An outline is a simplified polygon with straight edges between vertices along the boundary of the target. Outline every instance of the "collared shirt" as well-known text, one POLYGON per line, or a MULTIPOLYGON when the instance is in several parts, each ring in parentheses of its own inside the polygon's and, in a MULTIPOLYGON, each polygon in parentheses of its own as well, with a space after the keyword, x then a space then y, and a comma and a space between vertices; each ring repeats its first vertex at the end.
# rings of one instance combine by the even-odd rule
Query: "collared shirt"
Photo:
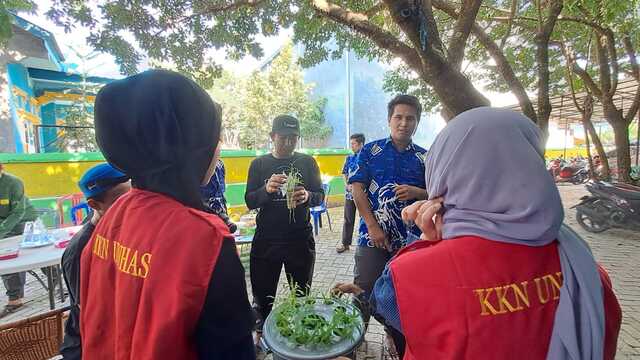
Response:
MULTIPOLYGON (((348 178, 350 173, 356 169, 357 165, 357 161, 358 153, 356 153, 347 156, 345 162, 343 166, 342 173, 344 175, 348 178)), ((347 186, 345 189, 345 199, 348 200, 353 200, 353 195, 351 189, 347 186)))
MULTIPOLYGON (((350 173, 349 184, 360 183, 364 184, 372 212, 381 228, 386 234, 394 251, 402 247, 407 236, 407 229, 401 218, 401 210, 416 201, 401 201, 396 198, 395 189, 396 185, 409 185, 421 188, 426 188, 424 175, 426 150, 412 143, 402 152, 397 151, 390 137, 366 144, 360 152, 358 156, 356 168, 350 173)), ((363 218, 360 219, 358 246, 375 247, 370 239, 366 225, 363 218)), ((410 229, 416 235, 420 234, 419 229, 414 226, 410 229)))
POLYGON ((226 189, 225 180, 225 170, 224 163, 219 159, 216 165, 214 174, 211 178, 210 182, 206 185, 201 187, 201 195, 204 202, 208 206, 215 212, 227 212, 226 201, 224 194, 226 189))

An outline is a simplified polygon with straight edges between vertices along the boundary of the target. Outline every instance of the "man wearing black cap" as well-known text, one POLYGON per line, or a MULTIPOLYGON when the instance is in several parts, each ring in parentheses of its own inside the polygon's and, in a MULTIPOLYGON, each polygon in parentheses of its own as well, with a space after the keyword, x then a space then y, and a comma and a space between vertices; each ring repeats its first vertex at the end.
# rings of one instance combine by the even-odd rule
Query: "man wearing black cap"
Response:
POLYGON ((315 245, 310 218, 309 208, 321 204, 325 195, 323 190, 319 168, 312 156, 294 152, 300 134, 299 121, 292 116, 282 115, 275 118, 270 135, 273 143, 273 153, 258 157, 252 162, 249 169, 245 199, 247 206, 251 209, 260 209, 256 221, 257 227, 252 246, 250 260, 250 275, 255 308, 263 321, 271 310, 278 285, 278 281, 283 263, 289 282, 304 291, 310 289, 315 259, 315 245), (282 189, 291 177, 292 172, 298 172, 301 178, 293 193, 288 194, 293 200, 294 209, 289 210, 285 193, 282 189))

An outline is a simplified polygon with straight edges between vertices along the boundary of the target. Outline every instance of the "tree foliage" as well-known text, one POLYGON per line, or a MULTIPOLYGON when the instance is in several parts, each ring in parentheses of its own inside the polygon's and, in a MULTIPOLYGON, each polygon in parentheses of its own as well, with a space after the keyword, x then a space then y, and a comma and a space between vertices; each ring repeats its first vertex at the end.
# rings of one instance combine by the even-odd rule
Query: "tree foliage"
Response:
POLYGON ((295 62, 292 45, 285 45, 264 71, 256 71, 246 78, 240 77, 224 71, 222 77, 215 81, 210 93, 215 100, 220 103, 223 109, 223 121, 225 146, 236 148, 240 147, 244 148, 257 149, 265 148, 269 142, 269 134, 271 130, 271 124, 274 117, 281 114, 289 114, 299 118, 301 125, 301 136, 306 146, 320 143, 331 134, 332 129, 326 125, 322 110, 326 100, 322 98, 314 100, 310 97, 313 85, 305 84, 301 67, 295 62))
POLYGON ((57 151, 68 152, 94 152, 99 151, 95 138, 94 122, 92 105, 87 99, 80 99, 72 105, 64 109, 64 111, 60 111, 60 117, 64 118, 64 125, 67 127, 59 130, 54 142, 47 145, 56 147, 57 151))
MULTIPOLYGON (((413 1, 344 0, 333 3, 323 0, 283 0, 279 1, 257 0, 211 0, 187 2, 173 0, 100 2, 94 5, 86 1, 72 0, 55 0, 48 12, 49 17, 70 32, 77 23, 91 28, 88 40, 96 49, 114 54, 125 75, 135 73, 145 56, 154 59, 173 59, 180 71, 194 75, 205 86, 210 85, 221 68, 212 61, 210 49, 225 49, 232 60, 247 55, 259 57, 264 53, 258 42, 259 36, 274 36, 286 27, 294 29, 294 42, 304 44, 304 54, 300 64, 307 66, 318 63, 330 57, 340 56, 347 46, 361 57, 386 61, 398 57, 422 79, 433 86, 440 99, 454 113, 489 103, 449 61, 449 55, 455 64, 461 57, 461 51, 446 53, 443 43, 451 47, 463 48, 468 35, 467 30, 456 27, 457 31, 447 42, 441 40, 430 6, 415 6, 413 1), (330 47, 327 42, 333 38, 338 46, 330 47), (430 38, 421 40, 421 34, 428 34, 430 38)), ((476 15, 472 12, 464 16, 472 19, 476 15)), ((480 0, 466 1, 479 4, 480 0)))
MULTIPOLYGON (((476 80, 494 90, 511 91, 517 98, 523 113, 533 119, 546 134, 551 109, 550 95, 569 91, 564 77, 567 61, 557 42, 569 42, 576 51, 578 64, 594 64, 594 38, 599 38, 607 58, 620 61, 609 61, 609 73, 634 75, 633 64, 623 64, 628 47, 638 49, 638 0, 434 0, 424 1, 402 0, 280 0, 204 0, 189 2, 174 0, 102 2, 93 7, 80 0, 55 0, 49 16, 69 30, 78 22, 92 29, 89 39, 98 49, 114 54, 126 73, 136 72, 138 63, 145 57, 173 59, 182 70, 196 75, 204 83, 211 81, 219 68, 210 60, 208 48, 225 48, 232 60, 245 55, 262 56, 258 36, 271 36, 286 28, 294 29, 294 42, 304 45, 305 52, 300 64, 308 66, 339 55, 347 46, 361 57, 390 62, 393 58, 401 61, 397 71, 387 76, 386 88, 420 95, 429 107, 439 104, 446 119, 474 107, 486 105, 490 102, 468 80, 476 80), (615 40, 616 56, 606 47, 608 30, 619 35, 615 40), (337 46, 329 45, 334 39, 337 46)), ((605 70, 588 65, 584 73, 599 77, 605 70)), ((625 147, 624 136, 618 136, 617 146, 625 147)), ((622 121, 614 121, 620 132, 624 132, 622 121)))
POLYGON ((33 12, 36 8, 35 2, 30 0, 0 0, 0 46, 4 47, 12 36, 11 19, 10 13, 15 13, 24 11, 33 12))

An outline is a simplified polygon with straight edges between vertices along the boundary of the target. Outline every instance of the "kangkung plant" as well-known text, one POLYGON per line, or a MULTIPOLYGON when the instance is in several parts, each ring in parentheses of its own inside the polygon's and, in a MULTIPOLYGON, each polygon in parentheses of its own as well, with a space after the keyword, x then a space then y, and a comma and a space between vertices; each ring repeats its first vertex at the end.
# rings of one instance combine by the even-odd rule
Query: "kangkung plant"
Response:
POLYGON ((314 295, 298 296, 302 294, 294 288, 287 297, 280 302, 275 310, 275 326, 280 335, 285 338, 296 347, 314 348, 336 344, 345 339, 353 339, 356 328, 363 332, 363 325, 360 313, 355 307, 340 298, 329 295, 314 295), (332 311, 325 311, 328 307, 332 311))
POLYGON ((285 170, 283 174, 288 177, 281 190, 286 199, 287 207, 289 211, 289 217, 290 223, 295 221, 295 215, 296 201, 294 197, 294 194, 297 186, 303 185, 303 181, 301 173, 292 163, 287 170, 285 170))

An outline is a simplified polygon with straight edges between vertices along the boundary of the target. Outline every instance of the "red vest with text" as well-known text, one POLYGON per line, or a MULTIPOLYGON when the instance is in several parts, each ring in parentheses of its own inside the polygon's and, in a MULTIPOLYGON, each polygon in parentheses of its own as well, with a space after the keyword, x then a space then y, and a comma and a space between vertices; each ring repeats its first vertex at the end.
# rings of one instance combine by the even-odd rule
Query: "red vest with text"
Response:
POLYGON ((219 217, 186 207, 165 195, 134 189, 116 201, 99 223, 81 258, 81 330, 83 355, 88 359, 196 359, 196 354, 193 336, 207 293, 212 273, 222 244, 229 236, 227 228, 219 217))
MULTIPOLYGON (((548 350, 562 279, 556 241, 544 247, 533 247, 495 242, 476 237, 461 237, 456 239, 437 242, 419 241, 407 247, 391 263, 392 276, 397 298, 402 330, 406 338, 405 360, 447 359, 544 360, 548 350)), ((605 316, 605 359, 614 359, 621 318, 621 309, 613 293, 610 281, 604 270, 600 268, 604 294, 605 316)))

